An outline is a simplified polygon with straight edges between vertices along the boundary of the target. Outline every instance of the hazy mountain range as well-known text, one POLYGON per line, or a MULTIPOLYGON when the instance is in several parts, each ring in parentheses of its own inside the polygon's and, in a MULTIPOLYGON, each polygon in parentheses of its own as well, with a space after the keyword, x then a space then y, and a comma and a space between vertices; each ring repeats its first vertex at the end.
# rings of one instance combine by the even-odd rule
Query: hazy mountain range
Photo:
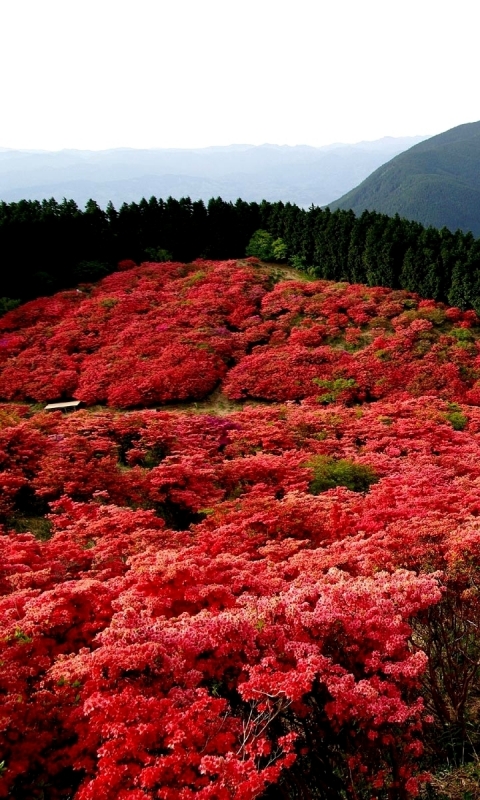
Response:
POLYGON ((351 209, 358 214, 366 209, 391 215, 396 214, 438 228, 445 226, 451 230, 471 231, 476 236, 480 236, 480 121, 461 125, 423 141, 397 156, 379 168, 358 186, 333 203, 328 203, 331 209, 351 209))
POLYGON ((425 136, 396 138, 388 137, 375 141, 352 144, 334 144, 322 147, 265 145, 236 145, 195 149, 154 149, 150 150, 118 149, 99 151, 65 150, 52 152, 16 150, 0 147, 0 200, 8 202, 24 199, 74 199, 81 207, 91 197, 104 207, 110 199, 117 208, 124 202, 138 201, 143 197, 186 197, 206 200, 217 196, 234 201, 239 197, 247 201, 288 201, 301 206, 325 205, 352 189, 380 166, 401 152, 424 140, 425 136))

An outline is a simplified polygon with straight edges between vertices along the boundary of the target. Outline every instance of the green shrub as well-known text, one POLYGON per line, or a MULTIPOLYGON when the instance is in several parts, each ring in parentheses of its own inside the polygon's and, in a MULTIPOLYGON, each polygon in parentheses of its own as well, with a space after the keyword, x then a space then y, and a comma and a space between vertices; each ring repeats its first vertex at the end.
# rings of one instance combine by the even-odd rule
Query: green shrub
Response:
POLYGON ((118 303, 118 299, 116 298, 108 298, 108 297, 100 300, 100 305, 105 308, 113 308, 118 303))
POLYGON ((455 431, 462 431, 466 426, 468 422, 468 418, 460 412, 453 412, 446 416, 455 431))
POLYGON ((313 471, 313 478, 308 489, 312 495, 317 495, 337 486, 344 486, 352 491, 361 492, 366 492, 372 484, 380 480, 371 466, 359 464, 346 459, 337 460, 329 456, 319 455, 311 459, 307 464, 313 471))
POLYGON ((21 301, 18 299, 14 299, 6 297, 0 297, 0 316, 4 315, 9 311, 14 309, 20 305, 21 301))
POLYGON ((317 398, 317 402, 324 404, 332 403, 337 401, 342 393, 352 389, 357 388, 357 384, 354 379, 350 379, 340 378, 329 380, 314 378, 313 381, 319 387, 328 390, 317 398))
POLYGON ((445 311, 440 308, 431 308, 427 309, 421 309, 419 312, 419 316, 426 319, 430 321, 435 325, 440 326, 445 322, 446 316, 445 311))
POLYGON ((289 260, 290 265, 294 268, 300 270, 306 270, 306 259, 302 255, 298 254, 293 254, 289 260))
POLYGON ((467 328, 455 328, 451 328, 450 335, 457 339, 458 342, 470 342, 474 340, 474 336, 471 330, 467 328))
POLYGON ((463 431, 468 423, 468 417, 462 412, 460 407, 456 403, 449 404, 449 411, 443 416, 452 426, 454 430, 459 431, 463 431))
POLYGON ((52 536, 52 524, 46 517, 42 516, 27 517, 23 516, 15 516, 8 519, 8 526, 12 529, 19 533, 32 533, 39 541, 46 541, 52 536))

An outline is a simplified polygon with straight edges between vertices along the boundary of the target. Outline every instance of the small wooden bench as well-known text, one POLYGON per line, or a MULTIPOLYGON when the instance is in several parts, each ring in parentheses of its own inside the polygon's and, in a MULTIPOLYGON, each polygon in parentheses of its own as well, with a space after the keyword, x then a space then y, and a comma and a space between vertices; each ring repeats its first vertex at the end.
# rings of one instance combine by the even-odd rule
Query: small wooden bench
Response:
POLYGON ((47 404, 44 409, 46 411, 55 411, 59 410, 65 413, 77 410, 83 405, 82 401, 76 400, 71 401, 61 402, 47 404))

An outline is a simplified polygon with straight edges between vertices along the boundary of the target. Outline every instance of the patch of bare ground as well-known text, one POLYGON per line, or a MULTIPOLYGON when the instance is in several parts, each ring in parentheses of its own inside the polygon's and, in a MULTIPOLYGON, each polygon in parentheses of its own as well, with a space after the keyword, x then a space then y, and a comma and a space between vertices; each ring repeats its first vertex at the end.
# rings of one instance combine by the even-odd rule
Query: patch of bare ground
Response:
POLYGON ((195 401, 189 400, 157 406, 157 410, 162 411, 180 411, 184 412, 212 414, 218 416, 224 416, 241 410, 246 406, 272 405, 270 400, 260 400, 249 398, 245 400, 235 401, 230 400, 223 392, 221 386, 218 386, 209 396, 202 400, 195 401))
POLYGON ((244 403, 232 401, 222 392, 222 387, 218 386, 209 396, 202 400, 188 400, 176 403, 168 403, 157 407, 160 411, 177 411, 213 414, 219 416, 225 416, 239 410, 243 407, 244 403))
POLYGON ((435 774, 425 793, 422 793, 422 798, 434 798, 437 800, 480 800, 480 760, 476 759, 475 761, 469 764, 446 771, 435 774))
MULTIPOLYGON (((231 401, 222 391, 222 387, 218 386, 212 393, 202 400, 188 400, 144 407, 151 410, 166 411, 174 411, 186 413, 200 413, 224 416, 241 410, 246 406, 270 405, 270 401, 258 400, 251 399, 238 401, 231 401)), ((85 413, 98 413, 106 410, 115 411, 121 410, 98 404, 80 409, 85 413)), ((28 409, 28 415, 44 412, 44 405, 23 402, 18 404, 28 409)), ((122 414, 141 410, 138 408, 121 409, 122 414)), ((0 412, 3 405, 9 405, 0 402, 0 412)))
MULTIPOLYGON (((271 278, 277 281, 283 280, 308 281, 312 279, 305 272, 295 269, 289 265, 265 262, 259 262, 253 265, 256 271, 266 274, 271 278)), ((246 266, 251 267, 252 263, 245 259, 239 259, 237 262, 239 266, 246 266)))

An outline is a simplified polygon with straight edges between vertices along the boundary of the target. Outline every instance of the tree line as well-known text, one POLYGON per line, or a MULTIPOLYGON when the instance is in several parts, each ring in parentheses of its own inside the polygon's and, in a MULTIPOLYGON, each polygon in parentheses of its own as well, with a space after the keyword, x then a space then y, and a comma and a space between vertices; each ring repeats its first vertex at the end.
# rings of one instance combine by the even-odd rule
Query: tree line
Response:
POLYGON ((290 203, 261 201, 248 203, 240 199, 233 203, 214 197, 207 203, 188 199, 152 199, 123 205, 118 210, 110 203, 104 211, 93 199, 81 210, 72 199, 0 203, 0 294, 3 311, 16 300, 23 301, 71 287, 81 282, 96 280, 114 270, 120 260, 131 259, 136 262, 174 259, 187 262, 200 257, 212 259, 239 258, 244 256, 254 232, 265 230, 276 244, 275 252, 295 266, 306 269, 317 278, 407 289, 428 298, 465 308, 472 307, 480 311, 480 240, 469 233, 424 227, 417 222, 368 211, 357 217, 352 211, 322 209, 314 206, 307 210, 290 203))

